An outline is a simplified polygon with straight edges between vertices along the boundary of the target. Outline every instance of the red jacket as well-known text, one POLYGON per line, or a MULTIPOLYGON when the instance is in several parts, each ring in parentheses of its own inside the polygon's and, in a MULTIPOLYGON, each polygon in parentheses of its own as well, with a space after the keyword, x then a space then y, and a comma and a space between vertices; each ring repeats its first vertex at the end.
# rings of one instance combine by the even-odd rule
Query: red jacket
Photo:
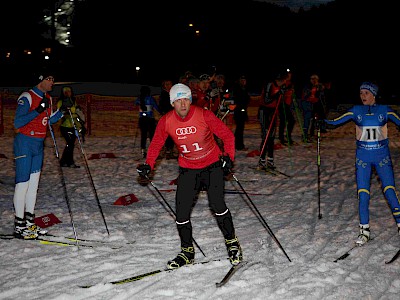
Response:
POLYGON ((220 159, 222 152, 215 139, 214 134, 222 140, 225 152, 234 162, 235 146, 235 139, 231 130, 217 117, 211 112, 191 104, 188 115, 183 120, 174 110, 169 112, 160 119, 157 125, 155 133, 148 149, 146 163, 150 165, 153 170, 155 162, 168 136, 172 138, 179 152, 178 162, 180 167, 194 169, 202 169, 214 163, 220 159))

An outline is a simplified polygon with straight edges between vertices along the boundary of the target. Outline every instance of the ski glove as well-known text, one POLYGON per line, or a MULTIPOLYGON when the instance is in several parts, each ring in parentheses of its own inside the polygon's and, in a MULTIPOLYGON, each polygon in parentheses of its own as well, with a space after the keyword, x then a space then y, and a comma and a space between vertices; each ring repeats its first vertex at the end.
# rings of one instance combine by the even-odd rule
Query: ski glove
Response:
POLYGON ((50 107, 49 103, 49 99, 47 97, 43 97, 40 103, 39 103, 38 107, 35 108, 35 109, 39 114, 43 112, 48 108, 50 107))
POLYGON ((222 155, 220 159, 222 163, 222 167, 224 174, 224 176, 226 176, 230 174, 233 167, 233 162, 229 156, 228 155, 224 155, 223 157, 222 155))
POLYGON ((73 105, 72 101, 68 98, 69 99, 64 99, 62 102, 62 104, 59 110, 64 114, 64 115, 68 113, 68 111, 73 105))
POLYGON ((322 128, 326 127, 327 124, 326 124, 325 120, 316 120, 316 128, 319 129, 317 128, 322 128))
POLYGON ((140 176, 144 178, 148 178, 149 173, 150 175, 151 169, 150 165, 149 165, 145 163, 141 164, 140 163, 137 167, 137 171, 140 176))

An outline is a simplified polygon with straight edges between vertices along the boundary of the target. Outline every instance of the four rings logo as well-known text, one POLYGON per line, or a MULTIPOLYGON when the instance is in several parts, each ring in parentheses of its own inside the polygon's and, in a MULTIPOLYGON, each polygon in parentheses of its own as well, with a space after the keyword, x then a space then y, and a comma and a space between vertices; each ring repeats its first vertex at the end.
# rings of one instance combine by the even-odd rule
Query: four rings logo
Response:
POLYGON ((197 131, 196 127, 192 126, 188 127, 182 128, 177 128, 176 131, 176 135, 179 136, 187 135, 191 134, 195 134, 197 131))

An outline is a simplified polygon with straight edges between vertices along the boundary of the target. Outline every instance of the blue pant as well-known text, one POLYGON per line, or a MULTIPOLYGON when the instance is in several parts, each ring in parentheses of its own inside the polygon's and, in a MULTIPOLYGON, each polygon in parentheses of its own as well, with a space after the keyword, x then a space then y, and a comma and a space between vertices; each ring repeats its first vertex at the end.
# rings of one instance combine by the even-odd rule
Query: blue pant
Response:
POLYGON ((44 139, 40 138, 30 137, 23 134, 18 133, 14 140, 14 150, 16 171, 15 180, 15 184, 28 181, 31 173, 35 173, 40 172, 43 163, 44 139))
POLYGON ((368 224, 369 222, 370 185, 372 170, 374 167, 381 181, 383 191, 386 199, 389 205, 396 223, 400 223, 400 205, 397 197, 391 157, 388 148, 384 148, 376 151, 372 150, 362 150, 364 149, 357 150, 356 161, 356 170, 357 190, 359 202, 359 212, 360 224, 368 224))

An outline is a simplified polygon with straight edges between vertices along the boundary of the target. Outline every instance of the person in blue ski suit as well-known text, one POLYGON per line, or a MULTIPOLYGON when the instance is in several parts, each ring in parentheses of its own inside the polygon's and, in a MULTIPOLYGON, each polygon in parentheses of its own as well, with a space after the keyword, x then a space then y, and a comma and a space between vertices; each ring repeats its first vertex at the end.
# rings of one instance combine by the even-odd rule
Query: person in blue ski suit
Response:
POLYGON ((351 121, 355 123, 356 127, 356 158, 355 165, 356 173, 357 191, 359 203, 359 208, 360 232, 355 244, 361 246, 370 240, 369 215, 370 187, 370 181, 373 167, 375 169, 381 181, 383 192, 386 198, 398 227, 398 232, 400 235, 400 206, 396 191, 393 168, 389 147, 388 130, 388 121, 393 122, 396 126, 400 126, 400 115, 389 106, 377 104, 375 99, 378 92, 378 86, 370 82, 363 82, 360 87, 360 97, 363 105, 356 105, 339 117, 333 120, 323 120, 326 124, 331 125, 338 126, 351 121))
POLYGON ((17 107, 14 120, 14 126, 17 133, 14 139, 15 179, 15 190, 13 200, 15 212, 14 228, 14 237, 22 239, 36 239, 39 234, 45 234, 48 232, 36 225, 34 221, 35 217, 34 210, 37 198, 37 193, 44 155, 44 143, 47 133, 48 125, 57 122, 63 115, 62 111, 67 107, 61 107, 60 109, 53 112, 52 103, 52 99, 48 92, 52 90, 54 83, 54 77, 44 69, 38 77, 39 82, 36 86, 20 95, 17 101, 17 107))
POLYGON ((140 90, 140 94, 135 101, 135 105, 139 108, 139 126, 141 133, 141 138, 140 140, 142 156, 145 158, 147 153, 146 147, 147 141, 149 137, 150 143, 153 138, 155 131, 156 125, 157 125, 154 113, 154 110, 161 114, 161 111, 155 99, 151 94, 151 90, 149 86, 141 86, 140 90))

